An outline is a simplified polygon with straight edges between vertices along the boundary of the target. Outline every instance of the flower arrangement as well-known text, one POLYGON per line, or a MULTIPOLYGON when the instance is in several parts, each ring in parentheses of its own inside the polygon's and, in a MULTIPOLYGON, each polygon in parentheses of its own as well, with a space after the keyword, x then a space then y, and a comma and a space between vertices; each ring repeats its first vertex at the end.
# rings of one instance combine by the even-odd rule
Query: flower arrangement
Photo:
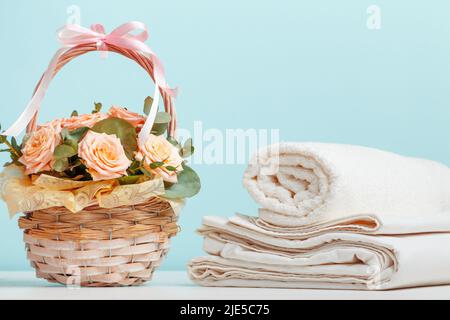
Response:
POLYGON ((56 52, 40 80, 28 105, 11 127, 0 133, 0 145, 4 146, 2 152, 9 153, 11 160, 0 175, 0 198, 6 202, 11 216, 20 213, 19 226, 24 232, 27 254, 38 277, 63 284, 71 284, 76 273, 80 285, 94 287, 138 285, 149 280, 168 252, 171 238, 179 232, 178 217, 186 199, 198 194, 201 186, 199 176, 187 165, 187 159, 195 152, 190 138, 182 144, 176 139, 176 114, 174 106, 177 91, 167 85, 161 61, 145 43, 148 37, 147 27, 141 22, 133 21, 121 25, 108 34, 101 24, 92 25, 90 29, 77 25, 66 25, 58 31, 58 39, 62 47, 56 52), (145 70, 155 84, 153 97, 145 98, 143 114, 139 114, 115 105, 105 112, 101 103, 95 103, 92 113, 80 114, 75 110, 70 117, 38 125, 37 120, 42 101, 53 77, 63 66, 76 57, 96 51, 117 53, 136 62, 145 70), (26 129, 26 133, 20 144, 16 138, 26 129), (165 112, 158 112, 161 98, 165 112))
POLYGON ((187 164, 186 160, 195 152, 190 138, 182 145, 173 137, 165 137, 171 117, 167 112, 158 112, 149 138, 145 141, 139 141, 138 135, 144 124, 154 100, 149 96, 144 102, 144 114, 139 114, 118 106, 112 106, 107 113, 102 113, 102 104, 97 102, 91 114, 79 114, 75 110, 69 118, 55 120, 38 126, 36 130, 26 135, 20 145, 14 137, 9 140, 4 136, 0 136, 0 143, 7 147, 0 151, 10 153, 11 161, 6 166, 14 165, 24 168, 24 173, 34 180, 41 175, 51 176, 56 178, 84 182, 110 181, 115 180, 120 185, 138 184, 160 177, 164 182, 165 192, 163 196, 172 199, 182 199, 195 196, 199 191, 201 186, 199 177, 187 164))

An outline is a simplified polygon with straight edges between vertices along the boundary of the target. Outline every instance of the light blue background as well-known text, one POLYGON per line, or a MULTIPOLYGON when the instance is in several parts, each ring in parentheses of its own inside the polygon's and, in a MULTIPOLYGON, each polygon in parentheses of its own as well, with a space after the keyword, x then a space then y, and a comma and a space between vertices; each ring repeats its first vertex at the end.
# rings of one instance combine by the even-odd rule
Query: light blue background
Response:
MULTIPOLYGON (((57 47, 54 32, 67 21, 67 6, 74 4, 80 7, 83 26, 101 21, 109 30, 127 21, 140 20, 149 25, 151 36, 149 43, 164 62, 170 83, 179 86, 182 91, 177 103, 182 128, 191 128, 194 121, 201 120, 205 129, 212 128, 280 128, 282 140, 307 140, 358 144, 381 148, 409 155, 430 158, 450 164, 449 128, 450 118, 450 2, 391 0, 240 1, 176 0, 167 1, 45 0, 0 0, 0 119, 4 127, 12 123, 25 106, 35 84, 57 47), (381 7, 382 30, 368 30, 366 8, 373 3, 381 7)), ((66 67, 53 83, 44 104, 41 121, 66 116, 74 109, 90 111, 93 101, 121 104, 140 111, 143 98, 150 93, 147 76, 137 66, 123 58, 111 55, 107 60, 100 60, 96 53, 78 59, 66 67)), ((165 270, 184 269, 188 259, 201 254, 201 238, 194 233, 204 214, 231 215, 236 211, 253 214, 257 207, 241 187, 241 178, 244 166, 237 165, 195 166, 203 180, 203 192, 190 202, 182 213, 181 223, 183 231, 174 241, 169 257, 163 266, 165 270)), ((9 220, 5 206, 0 203, 0 270, 29 270, 16 219, 9 220)))

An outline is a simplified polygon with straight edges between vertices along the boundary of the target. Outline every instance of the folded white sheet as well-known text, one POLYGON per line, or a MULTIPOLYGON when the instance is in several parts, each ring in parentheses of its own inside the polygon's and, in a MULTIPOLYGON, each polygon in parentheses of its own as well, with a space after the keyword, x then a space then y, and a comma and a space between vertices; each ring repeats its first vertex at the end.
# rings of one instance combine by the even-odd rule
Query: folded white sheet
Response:
POLYGON ((444 284, 450 283, 450 255, 446 244, 450 243, 450 233, 432 233, 396 236, 370 236, 358 233, 365 230, 351 230, 340 224, 329 224, 325 226, 312 228, 300 233, 275 229, 258 219, 240 215, 229 219, 218 217, 204 217, 204 224, 199 231, 205 238, 204 249, 211 256, 196 258, 189 265, 189 273, 192 280, 200 285, 212 286, 302 288, 365 289, 374 290, 444 284))
POLYGON ((281 143, 260 150, 247 169, 244 178, 244 185, 252 197, 261 205, 260 218, 272 224, 288 227, 318 225, 332 221, 349 222, 372 227, 371 233, 392 234, 450 230, 450 169, 445 165, 432 161, 401 156, 393 153, 357 146, 317 143, 281 143))

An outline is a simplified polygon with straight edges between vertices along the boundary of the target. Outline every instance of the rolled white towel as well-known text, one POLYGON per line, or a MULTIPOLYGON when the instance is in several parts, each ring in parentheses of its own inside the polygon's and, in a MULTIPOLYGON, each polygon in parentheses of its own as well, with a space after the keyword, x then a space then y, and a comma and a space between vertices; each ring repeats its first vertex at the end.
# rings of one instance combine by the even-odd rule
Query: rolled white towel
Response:
POLYGON ((379 233, 407 233, 425 231, 443 231, 450 230, 450 170, 447 166, 433 161, 402 156, 392 153, 365 147, 346 145, 319 143, 280 143, 260 150, 251 162, 244 175, 244 185, 252 197, 261 205, 260 218, 274 225, 290 227, 311 225, 338 220, 354 219, 359 216, 364 218, 358 223, 371 225, 380 224, 379 233))

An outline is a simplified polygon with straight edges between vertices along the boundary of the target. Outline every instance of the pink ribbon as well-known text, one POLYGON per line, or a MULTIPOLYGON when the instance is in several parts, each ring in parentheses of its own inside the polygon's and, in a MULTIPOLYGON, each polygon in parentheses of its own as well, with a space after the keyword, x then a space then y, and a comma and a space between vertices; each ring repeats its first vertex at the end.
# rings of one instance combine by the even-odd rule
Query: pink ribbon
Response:
POLYGON ((59 58, 70 49, 77 46, 95 43, 100 51, 104 52, 108 51, 108 45, 112 45, 118 47, 139 52, 149 58, 153 63, 155 86, 154 100, 151 111, 143 128, 140 133, 139 138, 141 142, 146 140, 150 134, 156 115, 158 109, 160 89, 172 98, 176 97, 177 93, 177 89, 171 89, 167 84, 165 78, 164 68, 161 62, 150 48, 144 43, 148 38, 148 32, 145 24, 138 22, 129 22, 118 27, 109 34, 106 34, 104 27, 99 24, 94 25, 89 29, 76 25, 67 25, 58 31, 58 39, 62 45, 53 58, 43 76, 39 86, 23 113, 11 127, 1 134, 8 136, 17 136, 22 133, 38 111, 54 73, 59 58), (131 32, 141 31, 135 35, 131 32))

